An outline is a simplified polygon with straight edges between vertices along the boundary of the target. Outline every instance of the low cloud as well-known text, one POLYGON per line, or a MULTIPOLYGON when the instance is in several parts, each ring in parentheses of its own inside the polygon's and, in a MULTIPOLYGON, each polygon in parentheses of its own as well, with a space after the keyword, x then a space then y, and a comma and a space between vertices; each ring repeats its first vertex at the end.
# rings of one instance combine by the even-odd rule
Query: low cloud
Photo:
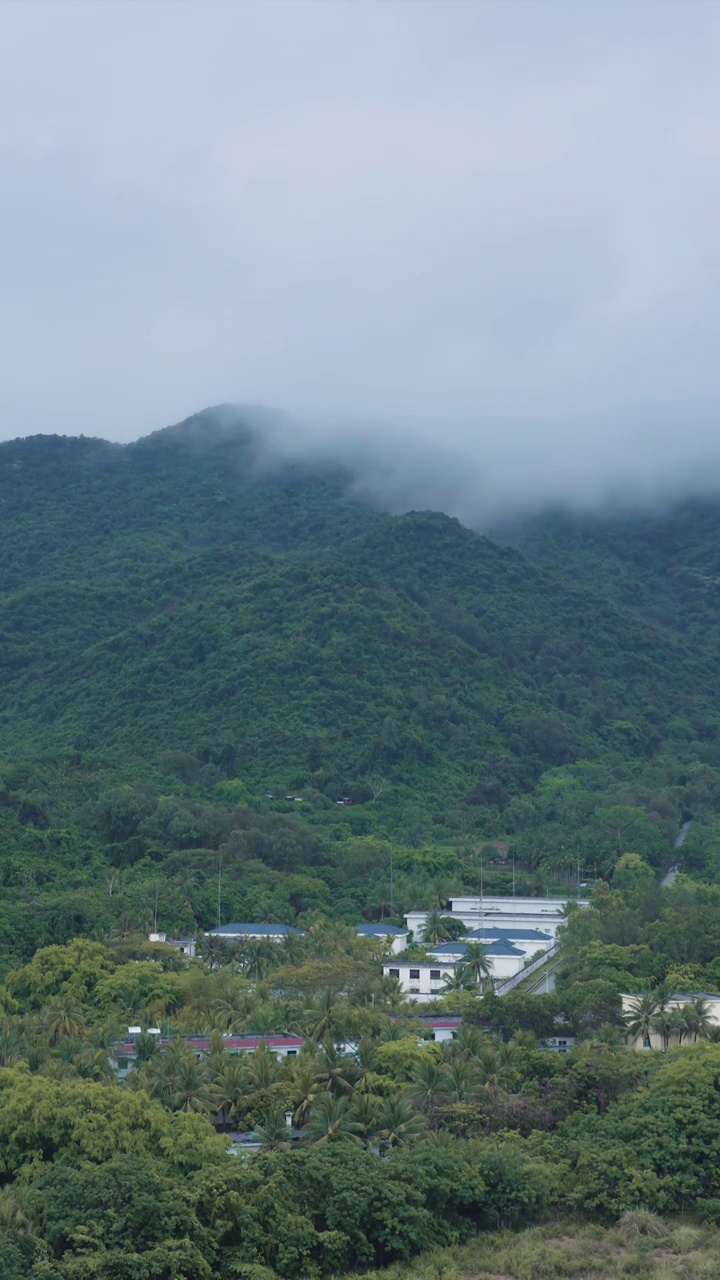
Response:
POLYGON ((1 436, 56 430, 131 439, 208 403, 250 401, 289 411, 288 446, 352 461, 367 484, 397 502, 442 506, 481 523, 504 511, 560 503, 648 502, 682 493, 714 491, 720 482, 720 367, 716 351, 720 320, 720 79, 720 11, 714 3, 493 3, 313 2, 222 4, 166 3, 24 2, 4 5, 0 65, 0 239, 4 253, 0 332, 4 361, 0 408, 1 436))

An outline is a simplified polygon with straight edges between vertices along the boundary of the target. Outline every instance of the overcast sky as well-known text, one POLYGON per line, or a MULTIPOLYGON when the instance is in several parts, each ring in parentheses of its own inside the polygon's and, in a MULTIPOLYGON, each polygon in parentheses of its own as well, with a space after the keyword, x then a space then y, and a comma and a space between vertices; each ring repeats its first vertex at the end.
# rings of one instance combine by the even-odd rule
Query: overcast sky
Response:
POLYGON ((301 416, 308 434, 430 441, 451 474, 510 499, 714 483, 720 469, 720 3, 598 0, 492 2, 361 0, 240 2, 7 0, 0 5, 0 437, 54 430, 128 440, 221 400, 273 405, 301 416))

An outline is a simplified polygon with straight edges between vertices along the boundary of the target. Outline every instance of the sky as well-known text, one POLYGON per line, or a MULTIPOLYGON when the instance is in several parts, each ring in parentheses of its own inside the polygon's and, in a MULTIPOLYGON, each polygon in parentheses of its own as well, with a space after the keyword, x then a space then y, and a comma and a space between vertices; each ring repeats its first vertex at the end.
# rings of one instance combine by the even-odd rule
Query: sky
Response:
POLYGON ((720 4, 694 0, 500 0, 260 0, 131 0, 3 0, 0 17, 0 439, 39 432, 82 433, 128 441, 219 401, 263 405, 285 411, 293 449, 362 455, 379 485, 407 467, 454 504, 516 505, 646 499, 720 486, 720 4))

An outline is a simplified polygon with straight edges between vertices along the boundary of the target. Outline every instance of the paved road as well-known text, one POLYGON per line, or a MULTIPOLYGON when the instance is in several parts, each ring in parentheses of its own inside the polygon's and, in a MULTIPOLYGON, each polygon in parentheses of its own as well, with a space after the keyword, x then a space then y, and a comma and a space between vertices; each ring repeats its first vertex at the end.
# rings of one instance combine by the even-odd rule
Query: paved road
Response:
MULTIPOLYGON (((673 883, 678 873, 681 870, 682 862, 680 858, 669 870, 660 882, 662 887, 670 887, 673 883)), ((682 826, 674 843, 674 849, 680 849, 684 842, 691 824, 691 820, 687 820, 682 826)))

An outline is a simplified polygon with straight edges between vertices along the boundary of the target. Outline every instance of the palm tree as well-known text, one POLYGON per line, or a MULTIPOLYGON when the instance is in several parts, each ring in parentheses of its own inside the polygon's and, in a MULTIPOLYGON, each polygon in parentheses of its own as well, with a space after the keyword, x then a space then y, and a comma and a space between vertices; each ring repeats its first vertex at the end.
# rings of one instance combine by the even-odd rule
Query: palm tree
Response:
POLYGON ((471 971, 477 984, 483 989, 485 981, 492 979, 493 963, 486 947, 480 942, 466 942, 464 957, 464 963, 471 971))
POLYGON ((537 1047, 537 1037, 535 1033, 528 1028, 520 1028, 513 1033, 510 1043, 519 1048, 533 1049, 537 1047))
POLYGON ((672 1028, 671 1033, 678 1036, 678 1045, 682 1044, 683 1037, 689 1033, 690 1027, 684 1010, 680 1008, 672 1008, 668 1013, 668 1017, 672 1028))
POLYGON ((379 1136, 384 1146, 397 1147, 416 1140, 425 1126, 424 1118, 414 1110, 410 1099, 397 1092, 384 1098, 379 1109, 379 1136))
POLYGON ((451 1055, 458 1056, 468 1059, 474 1057, 486 1042, 486 1037, 479 1027, 470 1023, 462 1023, 449 1046, 451 1055))
POLYGON ((115 1082, 115 1074, 109 1060, 107 1050, 94 1048, 91 1044, 84 1044, 74 1060, 74 1067, 77 1074, 80 1078, 107 1084, 115 1082))
POLYGON ((230 1124, 248 1090, 248 1077, 245 1064, 242 1059, 228 1056, 213 1074, 211 1090, 213 1105, 216 1115, 215 1122, 218 1127, 226 1129, 230 1124))
POLYGON ((319 1078, 325 1082, 327 1091, 337 1095, 344 1094, 351 1094, 359 1076, 357 1061, 351 1056, 341 1053, 330 1039, 326 1037, 319 1060, 319 1078))
POLYGON ((330 1035, 340 1039, 346 1020, 346 1010, 334 990, 328 989, 321 992, 314 998, 313 1005, 315 1015, 311 1023, 310 1034, 314 1040, 319 1041, 330 1035))
POLYGON ((205 1064, 199 1064, 196 1055, 181 1041, 173 1041, 164 1054, 157 1070, 157 1077, 149 1076, 154 1085, 154 1091, 171 1110, 205 1114, 213 1111, 213 1098, 210 1074, 205 1064))
POLYGON ((624 1016, 624 1020, 628 1034, 635 1039, 641 1038, 643 1048, 651 1048, 650 1034, 653 1027, 653 1020, 658 1012, 658 1003, 654 993, 640 995, 633 1000, 624 1016))
POLYGON ((6 1017, 0 1023, 0 1067, 8 1067, 16 1064, 22 1056, 23 1042, 17 1021, 6 1017))
POLYGON ((477 981, 472 971, 469 966, 461 962, 456 965, 452 973, 446 974, 443 980, 443 993, 455 991, 467 991, 476 992, 477 988, 477 981))
POLYGON ((35 1228, 35 1205, 31 1189, 28 1185, 22 1186, 17 1183, 13 1185, 8 1185, 0 1189, 0 1235, 14 1234, 19 1235, 33 1235, 35 1228))
POLYGON ((447 1065, 446 1076, 449 1091, 454 1101, 458 1103, 464 1101, 472 1090, 476 1082, 476 1076, 473 1068, 467 1060, 461 1057, 450 1058, 447 1065))
POLYGON ((700 1038, 707 1039, 713 1024, 710 1009, 705 999, 698 995, 689 1004, 685 1012, 688 1034, 692 1034, 694 1043, 700 1038))
POLYGON ((444 1064, 434 1058, 424 1057, 417 1067, 413 1077, 412 1088, 412 1096, 419 1109, 424 1111, 431 1107, 440 1093, 447 1091, 447 1079, 444 1064))
POLYGON ((303 1139, 320 1144, 339 1139, 360 1144, 358 1123, 353 1119, 348 1098, 325 1094, 314 1104, 310 1118, 303 1131, 303 1139))
POLYGON ((266 938, 249 940, 245 971, 249 977, 262 981, 278 961, 278 957, 276 950, 276 943, 266 938))
POLYGON ((81 1037, 85 1030, 86 1024, 85 1012, 82 1005, 71 996, 67 995, 57 998, 46 1010, 46 1022, 51 1041, 55 1043, 62 1038, 66 1037, 72 1039, 81 1037))
POLYGON ((489 1088, 499 1088, 505 1077, 508 1064, 501 1053, 501 1047, 493 1044, 489 1043, 479 1051, 474 1060, 477 1082, 489 1088))
POLYGON ((278 1103, 269 1109, 255 1129, 256 1134, 264 1148, 274 1150, 288 1146, 290 1134, 284 1107, 278 1103))
POLYGON ((663 1011, 657 1013, 651 1018, 650 1023, 651 1030, 661 1037, 663 1051, 667 1052, 669 1045, 669 1041, 675 1029, 675 1024, 672 1012, 663 1011))
POLYGON ((197 949, 206 965, 211 969, 223 968, 229 962, 229 950, 228 941, 224 937, 213 934, 208 934, 198 940, 197 949))
POLYGON ((322 1078, 317 1068, 310 1059, 305 1061, 301 1058, 293 1077, 292 1084, 292 1097, 294 1106, 293 1121, 296 1127, 302 1127, 307 1121, 317 1098, 323 1093, 323 1085, 322 1078))
POLYGON ((297 966, 300 962, 302 958, 304 946, 304 940, 299 934, 292 932, 283 937, 280 950, 282 955, 283 963, 297 966))
POLYGON ((451 928, 445 915, 439 908, 433 908, 428 912, 422 928, 422 942, 436 945, 450 939, 452 935, 451 928))
POLYGON ((355 1091, 350 1106, 349 1115, 355 1126, 355 1132, 366 1147, 371 1147, 377 1138, 382 1127, 381 1114, 381 1100, 375 1095, 365 1092, 355 1091))

